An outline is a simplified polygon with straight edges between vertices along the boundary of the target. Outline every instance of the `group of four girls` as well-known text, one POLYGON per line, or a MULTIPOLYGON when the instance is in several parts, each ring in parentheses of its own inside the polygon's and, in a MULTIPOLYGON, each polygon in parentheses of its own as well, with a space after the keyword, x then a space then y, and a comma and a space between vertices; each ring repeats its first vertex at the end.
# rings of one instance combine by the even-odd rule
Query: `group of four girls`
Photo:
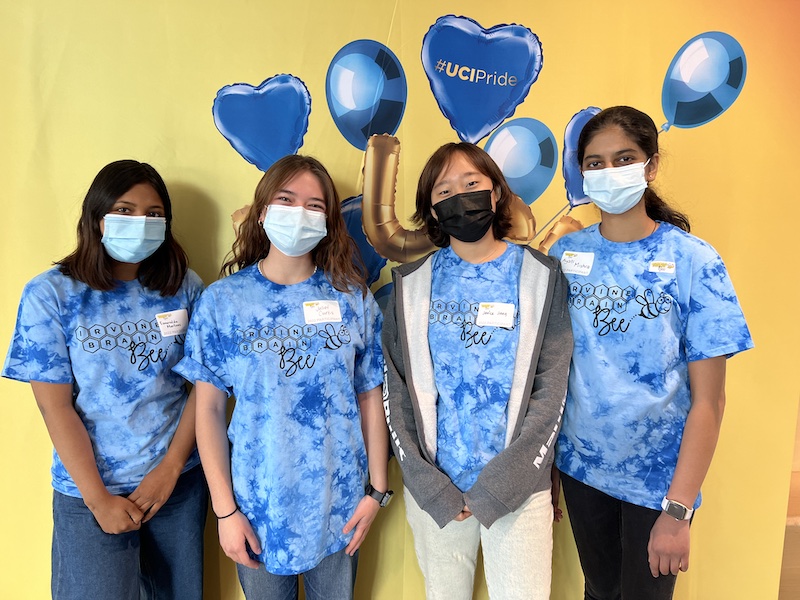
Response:
POLYGON ((512 192, 492 158, 474 144, 447 144, 431 155, 420 177, 413 218, 440 250, 394 269, 393 290, 383 316, 366 285, 342 218, 337 190, 324 167, 312 157, 286 156, 265 172, 218 281, 203 289, 171 231, 172 209, 166 186, 151 166, 131 160, 112 162, 98 173, 83 203, 76 250, 26 286, 2 376, 29 382, 54 445, 52 577, 53 598, 201 598, 206 479, 223 549, 235 562, 247 598, 296 599, 300 573, 308 599, 352 597, 358 550, 378 512, 391 498, 386 470, 390 444, 403 472, 405 505, 428 598, 471 599, 478 547, 482 547, 490 598, 549 598, 554 506, 562 486, 585 577, 585 598, 671 598, 676 573, 689 567, 689 524, 716 442, 724 405, 725 358, 753 345, 723 263, 711 246, 688 234, 688 220, 662 202, 649 186, 659 170, 657 131, 648 116, 628 107, 614 107, 594 116, 581 133, 578 153, 586 194, 600 207, 602 222, 557 241, 550 256, 503 240, 510 229, 512 192), (230 395, 237 400, 228 426, 226 406, 230 395))

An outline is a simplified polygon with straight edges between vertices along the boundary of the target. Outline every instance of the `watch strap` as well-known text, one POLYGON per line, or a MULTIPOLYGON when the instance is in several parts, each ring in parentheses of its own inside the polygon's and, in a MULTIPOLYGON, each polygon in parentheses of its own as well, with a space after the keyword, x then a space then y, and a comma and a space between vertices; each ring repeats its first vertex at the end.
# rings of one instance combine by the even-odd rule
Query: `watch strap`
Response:
POLYGON ((381 507, 387 506, 391 499, 393 495, 393 491, 389 490, 385 493, 380 492, 374 488, 371 484, 368 484, 365 491, 365 495, 369 496, 377 501, 381 507))

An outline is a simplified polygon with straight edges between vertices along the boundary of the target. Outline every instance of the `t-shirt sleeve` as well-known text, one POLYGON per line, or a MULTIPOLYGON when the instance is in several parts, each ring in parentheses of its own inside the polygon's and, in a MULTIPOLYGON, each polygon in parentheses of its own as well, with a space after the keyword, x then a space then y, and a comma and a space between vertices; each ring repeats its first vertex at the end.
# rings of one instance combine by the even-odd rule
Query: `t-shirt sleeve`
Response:
POLYGON ((210 383, 230 396, 232 392, 232 385, 227 370, 227 361, 216 320, 215 305, 215 300, 211 292, 206 291, 195 305, 186 335, 183 359, 172 369, 191 383, 198 381, 210 383))
POLYGON ((685 349, 688 362, 720 356, 730 357, 739 352, 753 347, 753 341, 732 284, 722 259, 717 254, 693 273, 689 307, 685 330, 685 349))
POLYGON ((382 323, 383 319, 381 311, 372 295, 369 291, 363 302, 364 309, 363 316, 363 331, 364 347, 355 357, 354 383, 356 393, 362 393, 377 387, 383 383, 384 364, 381 342, 382 323))
POLYGON ((203 292, 204 288, 204 283, 194 271, 188 270, 186 277, 186 294, 187 298, 189 315, 191 316, 192 312, 203 292))
POLYGON ((2 373, 4 377, 26 382, 35 381, 60 384, 65 383, 74 383, 66 336, 63 329, 57 294, 48 284, 41 280, 34 280, 25 287, 20 302, 16 324, 2 373))

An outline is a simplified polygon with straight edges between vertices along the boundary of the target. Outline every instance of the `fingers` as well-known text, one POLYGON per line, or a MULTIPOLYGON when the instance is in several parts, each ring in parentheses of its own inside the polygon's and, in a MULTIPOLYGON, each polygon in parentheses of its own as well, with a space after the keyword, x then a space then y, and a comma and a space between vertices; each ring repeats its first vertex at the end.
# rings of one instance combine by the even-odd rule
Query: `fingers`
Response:
POLYGON ((355 528, 357 523, 360 518, 357 511, 346 524, 343 529, 343 534, 349 534, 351 530, 355 528))
POLYGON ((667 575, 669 574, 676 575, 681 571, 687 571, 689 566, 689 559, 688 554, 679 554, 659 553, 654 551, 650 545, 648 547, 648 560, 651 574, 654 578, 660 575, 667 575))
POLYGON ((245 538, 250 547, 255 554, 260 554, 262 551, 259 541, 251 527, 249 531, 245 531, 245 538))
POLYGON ((366 534, 368 530, 368 527, 356 527, 354 534, 347 546, 345 548, 345 553, 353 557, 366 537, 366 534))
POLYGON ((161 507, 163 507, 163 503, 157 502, 153 502, 149 507, 145 508, 140 506, 144 513, 144 518, 142 519, 142 523, 145 523, 149 521, 157 514, 161 507))
POLYGON ((133 502, 129 502, 125 510, 128 514, 133 522, 137 525, 137 530, 144 516, 144 512, 133 502))

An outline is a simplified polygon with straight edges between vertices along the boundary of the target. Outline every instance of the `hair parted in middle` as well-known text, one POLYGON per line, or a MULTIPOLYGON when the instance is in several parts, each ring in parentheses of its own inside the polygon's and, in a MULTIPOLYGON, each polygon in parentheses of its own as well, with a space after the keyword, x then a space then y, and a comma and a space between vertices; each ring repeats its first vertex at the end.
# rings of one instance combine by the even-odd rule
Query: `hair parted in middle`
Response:
POLYGON ((323 192, 326 206, 326 220, 327 234, 311 252, 313 264, 324 271, 330 282, 338 291, 347 292, 356 287, 365 295, 367 290, 364 276, 365 270, 360 264, 361 257, 352 238, 348 235, 341 211, 340 199, 332 179, 323 165, 316 158, 300 155, 288 155, 278 160, 264 173, 255 190, 254 199, 244 220, 240 226, 229 257, 222 266, 220 276, 228 275, 252 265, 268 255, 271 244, 259 220, 264 210, 279 191, 290 181, 303 172, 311 173, 319 182, 323 192))
MULTIPOLYGON (((591 118, 584 126, 579 136, 577 151, 578 166, 582 169, 586 148, 596 135, 605 129, 611 127, 617 127, 650 158, 659 152, 658 137, 658 129, 650 116, 640 110, 627 106, 614 106, 603 110, 591 118)), ((682 229, 688 233, 691 229, 688 217, 665 202, 649 185, 645 190, 643 195, 647 215, 654 220, 666 222, 682 229)))
POLYGON ((442 248, 450 245, 450 236, 442 231, 432 209, 432 193, 436 181, 456 153, 461 153, 478 171, 491 180, 497 202, 492 227, 495 238, 499 240, 507 236, 511 230, 512 222, 511 200, 514 195, 500 169, 488 153, 474 144, 463 142, 458 143, 452 142, 442 146, 431 155, 423 169, 419 179, 416 195, 416 210, 411 218, 414 223, 421 226, 422 230, 435 245, 442 248))
POLYGON ((114 261, 104 249, 100 224, 119 198, 138 184, 150 185, 159 196, 165 208, 166 228, 164 241, 153 254, 141 262, 137 276, 142 285, 165 296, 173 296, 178 292, 188 269, 188 259, 184 250, 172 234, 172 205, 167 188, 160 174, 149 164, 130 159, 124 159, 112 162, 103 167, 94 178, 86 194, 77 228, 77 246, 73 252, 56 263, 62 273, 97 290, 108 291, 118 288, 119 282, 114 279, 113 268, 114 261))

